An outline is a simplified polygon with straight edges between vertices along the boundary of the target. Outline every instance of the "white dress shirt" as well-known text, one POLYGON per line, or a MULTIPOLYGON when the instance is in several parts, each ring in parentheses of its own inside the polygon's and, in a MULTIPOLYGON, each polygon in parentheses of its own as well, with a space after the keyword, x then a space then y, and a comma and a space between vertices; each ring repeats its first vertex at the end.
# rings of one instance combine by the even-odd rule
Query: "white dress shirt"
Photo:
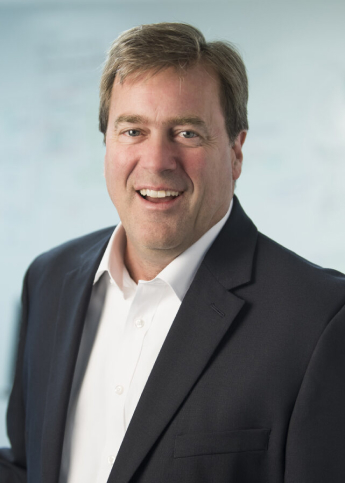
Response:
POLYGON ((95 276, 93 290, 86 318, 73 381, 66 426, 59 483, 106 483, 131 419, 156 359, 186 293, 206 253, 228 218, 232 207, 232 202, 225 216, 196 242, 161 271, 153 280, 134 282, 123 264, 126 236, 121 222, 114 230, 95 276))

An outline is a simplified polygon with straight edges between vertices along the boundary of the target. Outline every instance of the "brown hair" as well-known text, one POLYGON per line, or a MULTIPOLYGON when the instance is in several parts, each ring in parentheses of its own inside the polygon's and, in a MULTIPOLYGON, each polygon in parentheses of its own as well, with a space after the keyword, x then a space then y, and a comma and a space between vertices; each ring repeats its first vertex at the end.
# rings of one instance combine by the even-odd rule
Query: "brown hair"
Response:
POLYGON ((248 91, 248 83, 245 66, 235 47, 228 42, 221 41, 207 42, 201 32, 193 26, 182 23, 158 23, 135 27, 122 33, 114 42, 111 47, 104 68, 100 85, 100 95, 99 128, 105 138, 108 121, 111 93, 115 77, 119 77, 121 84, 128 75, 139 75, 150 71, 154 74, 166 68, 173 67, 182 74, 185 70, 198 64, 209 67, 217 74, 220 85, 220 98, 223 109, 227 132, 232 143, 240 132, 248 129, 247 111, 248 91))

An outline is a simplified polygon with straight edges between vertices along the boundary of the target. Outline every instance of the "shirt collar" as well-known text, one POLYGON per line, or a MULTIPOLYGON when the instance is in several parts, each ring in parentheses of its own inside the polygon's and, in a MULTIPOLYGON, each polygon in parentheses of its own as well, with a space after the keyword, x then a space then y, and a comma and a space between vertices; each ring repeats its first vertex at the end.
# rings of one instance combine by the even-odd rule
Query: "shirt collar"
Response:
MULTIPOLYGON (((234 201, 232 199, 228 211, 222 219, 212 227, 198 240, 191 246, 177 257, 168 265, 151 281, 139 281, 139 283, 148 283, 156 281, 162 281, 169 285, 175 293, 181 302, 185 295, 206 253, 221 230, 230 215, 234 201)), ((136 284, 130 276, 124 264, 124 252, 126 244, 126 237, 124 228, 120 221, 115 229, 109 241, 94 279, 94 285, 104 272, 108 272, 111 283, 115 283, 123 293, 129 289, 131 290, 136 288, 136 284)))
POLYGON ((136 284, 130 276, 124 264, 124 255, 126 243, 126 238, 125 231, 121 222, 116 227, 110 239, 94 278, 94 284, 97 282, 103 273, 107 272, 111 282, 116 284, 122 292, 127 288, 135 288, 136 284))

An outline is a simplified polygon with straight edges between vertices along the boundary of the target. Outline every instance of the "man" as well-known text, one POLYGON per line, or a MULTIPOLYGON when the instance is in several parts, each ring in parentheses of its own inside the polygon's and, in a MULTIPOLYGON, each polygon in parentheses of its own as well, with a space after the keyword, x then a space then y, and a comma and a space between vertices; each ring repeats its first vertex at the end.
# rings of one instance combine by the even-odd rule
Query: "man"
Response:
POLYGON ((313 265, 259 233, 234 196, 234 186, 241 173, 242 148, 247 132, 247 80, 243 62, 231 46, 221 42, 207 43, 200 32, 187 24, 163 24, 139 26, 121 35, 110 51, 101 82, 100 127, 106 142, 105 175, 109 193, 122 221, 116 229, 105 229, 66 244, 38 257, 26 273, 23 292, 23 320, 16 375, 8 412, 8 430, 13 450, 3 450, 1 462, 1 483, 27 482, 34 483, 174 483, 178 482, 257 483, 343 483, 345 479, 345 347, 345 280, 342 274, 313 265))

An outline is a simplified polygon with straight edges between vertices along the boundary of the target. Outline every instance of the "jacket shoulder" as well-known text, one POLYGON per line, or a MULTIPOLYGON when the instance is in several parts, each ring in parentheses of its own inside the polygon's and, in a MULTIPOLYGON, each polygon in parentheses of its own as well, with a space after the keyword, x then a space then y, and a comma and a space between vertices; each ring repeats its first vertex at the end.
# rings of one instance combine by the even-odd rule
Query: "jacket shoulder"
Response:
POLYGON ((28 270, 31 272, 32 276, 48 271, 54 271, 55 274, 72 270, 80 265, 91 250, 101 250, 102 246, 106 246, 106 244, 114 230, 115 226, 96 231, 68 241, 45 252, 36 257, 31 264, 28 270))
POLYGON ((265 274, 265 277, 274 282, 277 289, 282 289, 282 286, 287 291, 292 293, 309 294, 315 299, 320 294, 320 300, 328 296, 331 298, 337 294, 345 304, 345 275, 337 270, 322 267, 305 259, 259 232, 257 244, 257 260, 256 276, 260 278, 260 274, 265 274))

